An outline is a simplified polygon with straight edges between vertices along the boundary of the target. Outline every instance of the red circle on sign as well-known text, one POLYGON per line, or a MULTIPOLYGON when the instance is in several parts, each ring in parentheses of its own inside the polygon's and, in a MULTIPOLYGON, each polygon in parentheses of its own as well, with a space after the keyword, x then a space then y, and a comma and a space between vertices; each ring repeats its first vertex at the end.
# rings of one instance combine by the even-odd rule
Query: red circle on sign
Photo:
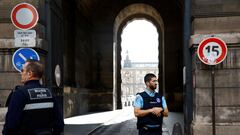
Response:
POLYGON ((12 9, 11 16, 11 18, 12 22, 17 28, 25 30, 28 29, 30 29, 36 25, 38 21, 39 17, 38 18, 38 13, 35 7, 30 4, 26 3, 21 3, 17 5, 12 9), (26 24, 20 24, 22 23, 17 20, 17 15, 18 11, 22 10, 20 9, 25 9, 29 10, 32 14, 32 18, 30 23, 26 24))
POLYGON ((227 47, 224 41, 218 38, 214 37, 210 37, 210 38, 205 39, 202 41, 201 42, 198 47, 198 50, 197 51, 199 59, 204 63, 208 65, 215 65, 221 63, 225 58, 227 54, 227 47), (203 50, 205 46, 209 43, 212 42, 213 42, 219 45, 220 46, 222 51, 221 51, 220 55, 215 61, 215 63, 210 63, 209 64, 208 59, 206 59, 206 56, 204 56, 203 50))

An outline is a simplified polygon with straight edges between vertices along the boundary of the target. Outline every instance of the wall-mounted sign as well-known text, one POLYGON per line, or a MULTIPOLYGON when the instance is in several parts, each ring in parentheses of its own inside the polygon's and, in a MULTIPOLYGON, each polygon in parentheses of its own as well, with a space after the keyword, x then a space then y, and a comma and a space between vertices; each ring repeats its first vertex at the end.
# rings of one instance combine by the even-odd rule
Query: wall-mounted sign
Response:
POLYGON ((205 39, 199 44, 197 52, 199 58, 204 64, 211 65, 216 65, 220 63, 226 58, 227 52, 227 47, 224 41, 218 38, 214 37, 210 37, 205 39))
POLYGON ((33 28, 37 23, 39 18, 38 13, 35 7, 30 4, 26 3, 21 3, 17 5, 12 9, 11 14, 11 18, 12 22, 17 28, 25 30, 33 28))
POLYGON ((40 60, 40 58, 37 52, 34 50, 30 48, 21 48, 17 50, 16 50, 13 55, 12 60, 13 65, 14 67, 17 71, 21 72, 21 68, 22 69, 25 62, 29 59, 40 60))
POLYGON ((61 82, 61 73, 60 66, 58 65, 56 65, 55 70, 55 80, 58 87, 60 86, 61 82))

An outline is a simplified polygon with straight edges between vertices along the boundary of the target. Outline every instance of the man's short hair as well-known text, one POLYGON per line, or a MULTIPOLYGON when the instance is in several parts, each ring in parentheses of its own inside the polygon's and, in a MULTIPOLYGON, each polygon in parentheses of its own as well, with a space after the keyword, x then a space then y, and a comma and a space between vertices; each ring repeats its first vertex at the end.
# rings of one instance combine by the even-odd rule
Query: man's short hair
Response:
POLYGON ((28 61, 28 64, 26 66, 26 72, 32 71, 30 72, 32 72, 34 77, 42 78, 44 71, 44 69, 43 64, 36 60, 34 60, 30 59, 25 62, 27 63, 28 61))
POLYGON ((145 84, 146 82, 150 82, 151 79, 155 77, 156 79, 156 75, 153 74, 153 73, 149 73, 145 75, 144 80, 145 84))

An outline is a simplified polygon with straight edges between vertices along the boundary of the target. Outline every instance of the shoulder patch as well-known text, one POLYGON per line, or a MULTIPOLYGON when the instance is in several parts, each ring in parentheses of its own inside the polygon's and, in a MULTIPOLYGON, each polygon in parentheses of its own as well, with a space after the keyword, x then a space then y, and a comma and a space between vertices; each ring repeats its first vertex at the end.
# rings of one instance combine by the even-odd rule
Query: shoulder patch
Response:
POLYGON ((28 92, 31 100, 40 99, 52 98, 52 94, 48 88, 35 88, 31 89, 28 89, 28 92))
POLYGON ((157 103, 161 103, 161 99, 160 98, 156 98, 157 103))

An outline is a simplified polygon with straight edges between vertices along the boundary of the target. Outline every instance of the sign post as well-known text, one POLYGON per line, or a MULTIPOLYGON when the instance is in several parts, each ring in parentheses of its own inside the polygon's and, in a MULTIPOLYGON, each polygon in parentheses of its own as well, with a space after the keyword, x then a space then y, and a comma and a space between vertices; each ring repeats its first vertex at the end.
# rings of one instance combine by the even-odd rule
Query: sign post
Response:
POLYGON ((212 123, 213 131, 213 135, 216 135, 216 131, 215 120, 215 66, 213 65, 211 65, 211 75, 212 89, 212 123))
POLYGON ((212 86, 211 84, 212 90, 212 130, 213 135, 216 135, 215 117, 215 65, 216 65, 220 63, 226 58, 227 52, 227 47, 224 41, 218 38, 214 37, 210 37, 205 39, 199 44, 197 52, 199 58, 203 63, 211 66, 211 80, 212 86))

